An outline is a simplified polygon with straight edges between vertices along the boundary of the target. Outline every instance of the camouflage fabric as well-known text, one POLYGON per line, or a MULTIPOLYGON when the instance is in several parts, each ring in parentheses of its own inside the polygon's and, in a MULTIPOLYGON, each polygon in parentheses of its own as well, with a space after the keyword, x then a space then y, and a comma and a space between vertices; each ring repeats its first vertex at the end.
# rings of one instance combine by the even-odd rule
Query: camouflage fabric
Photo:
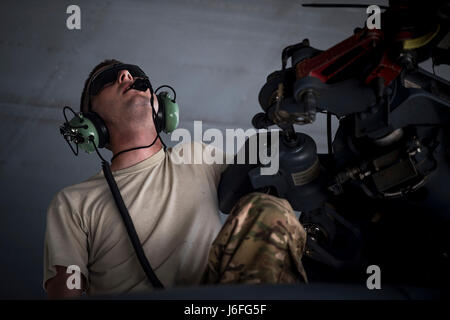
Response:
POLYGON ((289 283, 308 282, 301 260, 306 242, 306 233, 293 212, 292 208, 286 200, 262 193, 252 193, 241 198, 234 207, 217 237, 213 243, 210 251, 208 265, 203 276, 203 284, 255 283, 289 283))

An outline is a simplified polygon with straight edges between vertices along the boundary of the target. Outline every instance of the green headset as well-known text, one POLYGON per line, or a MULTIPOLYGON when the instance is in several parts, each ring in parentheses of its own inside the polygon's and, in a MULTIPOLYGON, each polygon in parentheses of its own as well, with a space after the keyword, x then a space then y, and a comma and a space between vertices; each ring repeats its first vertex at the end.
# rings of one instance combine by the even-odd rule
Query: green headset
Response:
POLYGON ((78 148, 83 150, 88 153, 94 152, 96 148, 102 148, 108 145, 109 141, 109 134, 108 129, 104 121, 96 112, 92 111, 91 101, 91 97, 99 93, 105 84, 113 82, 117 80, 118 72, 122 70, 126 70, 136 79, 132 85, 127 89, 133 89, 144 91, 150 88, 151 98, 151 106, 153 110, 153 118, 157 134, 156 140, 159 136, 160 132, 170 133, 176 129, 179 123, 179 109, 176 99, 176 92, 172 87, 165 85, 158 88, 154 91, 147 76, 138 66, 129 64, 118 63, 101 68, 91 76, 81 99, 80 110, 78 114, 68 107, 64 107, 64 115, 66 122, 60 127, 60 131, 68 143, 74 153, 78 155, 78 148), (153 94, 156 93, 159 107, 156 114, 153 104, 153 94), (75 115, 69 122, 65 113, 66 109, 70 109, 75 115), (158 94, 157 92, 163 87, 170 88, 174 94, 173 98, 168 92, 164 91, 158 94), (71 142, 76 143, 76 150, 72 147, 71 142))

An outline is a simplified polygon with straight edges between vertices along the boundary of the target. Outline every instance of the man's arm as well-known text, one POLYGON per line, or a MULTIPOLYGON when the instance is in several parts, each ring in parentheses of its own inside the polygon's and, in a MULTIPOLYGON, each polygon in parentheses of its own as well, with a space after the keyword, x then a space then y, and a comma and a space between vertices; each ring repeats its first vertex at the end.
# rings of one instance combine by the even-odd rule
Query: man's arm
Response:
POLYGON ((67 285, 67 280, 72 274, 67 272, 67 267, 59 266, 55 266, 58 275, 46 281, 45 285, 47 292, 48 298, 52 299, 56 299, 75 298, 80 297, 85 290, 86 286, 86 280, 83 274, 80 273, 81 277, 81 285, 80 289, 69 289, 67 285))
POLYGON ((88 272, 86 267, 88 263, 88 247, 87 230, 76 204, 71 203, 71 199, 78 198, 77 194, 73 195, 62 190, 55 195, 50 204, 47 213, 44 247, 44 289, 48 293, 48 297, 52 299, 59 298, 68 298, 79 297, 89 286, 88 272), (73 267, 78 267, 77 272, 80 279, 75 278, 73 267), (70 289, 76 284, 79 289, 70 289), (68 266, 71 272, 67 273, 68 266), (69 280, 69 287, 66 285, 69 280))

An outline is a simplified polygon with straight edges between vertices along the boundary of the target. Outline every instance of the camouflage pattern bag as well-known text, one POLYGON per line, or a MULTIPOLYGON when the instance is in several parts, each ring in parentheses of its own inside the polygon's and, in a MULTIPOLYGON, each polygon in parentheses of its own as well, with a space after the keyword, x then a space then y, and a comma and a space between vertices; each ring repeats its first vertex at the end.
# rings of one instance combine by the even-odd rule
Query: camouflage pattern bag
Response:
POLYGON ((208 265, 203 275, 202 284, 226 284, 235 283, 258 284, 289 283, 307 282, 307 277, 301 261, 306 242, 306 233, 296 217, 289 203, 285 200, 269 195, 255 192, 242 197, 233 208, 223 227, 213 243, 209 254, 208 265))

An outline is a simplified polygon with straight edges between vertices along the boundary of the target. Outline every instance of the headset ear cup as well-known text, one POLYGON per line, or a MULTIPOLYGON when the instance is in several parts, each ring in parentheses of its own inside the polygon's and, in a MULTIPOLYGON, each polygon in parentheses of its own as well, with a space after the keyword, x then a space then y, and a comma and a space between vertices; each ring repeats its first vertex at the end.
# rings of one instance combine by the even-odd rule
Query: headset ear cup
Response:
POLYGON ((170 96, 167 92, 161 92, 158 96, 158 101, 161 101, 161 105, 163 105, 163 109, 161 109, 162 114, 161 119, 163 121, 162 126, 162 130, 166 133, 170 133, 175 130, 178 126, 179 122, 179 109, 178 105, 170 96))
POLYGON ((86 118, 90 120, 93 124, 95 129, 94 135, 96 134, 98 137, 98 148, 102 148, 106 146, 109 142, 109 132, 105 123, 103 120, 97 113, 93 112, 90 112, 82 115, 86 118))

